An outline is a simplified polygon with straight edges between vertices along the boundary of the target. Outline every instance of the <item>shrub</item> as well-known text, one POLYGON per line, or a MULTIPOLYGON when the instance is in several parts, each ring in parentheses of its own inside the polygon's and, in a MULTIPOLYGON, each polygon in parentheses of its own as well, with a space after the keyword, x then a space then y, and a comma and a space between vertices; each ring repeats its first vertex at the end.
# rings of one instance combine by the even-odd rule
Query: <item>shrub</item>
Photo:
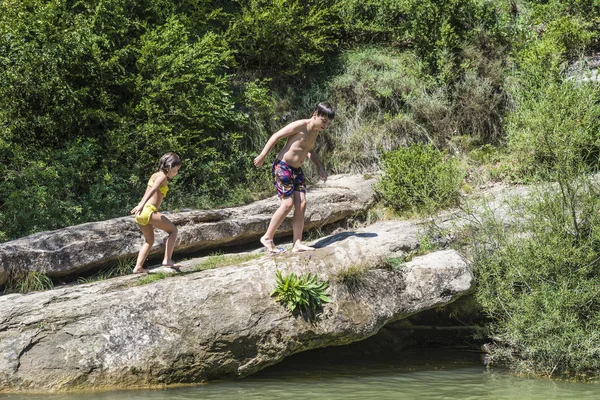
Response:
MULTIPOLYGON (((453 96, 452 117, 456 131, 462 135, 469 134, 478 144, 489 143, 499 144, 504 137, 503 123, 506 101, 506 94, 500 86, 503 82, 496 82, 485 76, 479 76, 476 71, 470 71, 465 73, 463 78, 456 84, 453 96)), ((502 76, 495 79, 503 80, 502 76)))
POLYGON ((254 70, 265 76, 281 78, 299 76, 307 73, 310 68, 322 63, 324 55, 336 48, 336 41, 332 34, 336 27, 331 23, 328 7, 316 7, 297 0, 251 0, 249 1, 238 1, 241 7, 240 15, 235 18, 227 32, 227 40, 236 51, 238 63, 246 70, 254 70))
POLYGON ((472 41, 483 29, 490 33, 490 46, 496 46, 503 42, 504 31, 499 25, 500 19, 494 2, 473 0, 404 0, 404 8, 407 15, 403 40, 429 65, 431 73, 439 73, 442 80, 446 82, 452 82, 459 76, 458 71, 463 60, 462 49, 464 43, 472 41))
POLYGON ((270 118, 268 104, 270 96, 262 81, 234 86, 229 69, 235 64, 232 51, 221 35, 211 32, 226 23, 226 12, 234 12, 235 8, 218 9, 192 1, 172 2, 161 0, 155 2, 112 0, 97 2, 52 2, 32 0, 0 2, 0 144, 1 174, 6 177, 0 192, 0 240, 8 240, 35 232, 125 215, 142 195, 145 182, 160 156, 168 151, 178 151, 184 160, 184 167, 174 183, 178 187, 165 205, 172 208, 208 206, 249 200, 247 180, 254 182, 256 176, 267 175, 250 167, 259 124, 270 118))
POLYGON ((329 285, 329 281, 319 281, 317 276, 309 273, 305 275, 298 276, 294 273, 290 273, 284 277, 279 269, 276 273, 276 288, 272 291, 271 296, 276 297, 276 300, 284 305, 289 311, 293 313, 297 311, 306 313, 310 316, 314 318, 321 308, 323 303, 327 303, 331 301, 325 292, 329 285))
POLYGON ((340 23, 341 30, 339 35, 342 42, 351 45, 356 43, 360 44, 369 43, 389 43, 397 40, 402 34, 404 23, 407 18, 404 7, 404 2, 396 0, 347 0, 343 1, 335 1, 334 10, 340 23))
POLYGON ((390 48, 369 47, 362 49, 344 52, 339 58, 343 72, 333 78, 328 88, 328 96, 337 108, 336 120, 326 135, 328 139, 324 140, 327 153, 321 158, 336 171, 359 171, 371 169, 379 163, 381 151, 390 150, 423 137, 423 131, 407 111, 407 104, 415 97, 421 96, 434 82, 423 73, 423 65, 413 53, 402 53, 390 48))
POLYGON ((549 83, 534 90, 530 88, 517 88, 512 92, 517 108, 508 115, 506 129, 508 140, 508 147, 516 169, 522 177, 540 177, 546 179, 557 179, 556 173, 578 170, 597 170, 600 151, 600 86, 595 84, 579 85, 570 81, 549 83))
POLYGON ((600 365, 600 351, 598 347, 600 322, 600 301, 598 295, 598 276, 600 269, 598 254, 600 247, 600 217, 597 211, 599 203, 587 177, 572 179, 568 188, 563 185, 553 185, 534 192, 530 200, 520 199, 513 205, 509 220, 519 222, 508 225, 488 214, 474 246, 474 269, 478 284, 476 297, 488 319, 486 326, 489 334, 498 345, 492 359, 507 361, 520 371, 550 376, 556 374, 585 375, 589 373, 597 375, 600 365), (573 193, 573 197, 564 197, 564 193, 573 193))
POLYGON ((423 65, 415 55, 409 52, 401 53, 390 48, 367 47, 363 49, 344 52, 339 58, 344 71, 331 81, 331 93, 332 99, 335 103, 344 102, 351 104, 356 111, 371 107, 371 110, 379 111, 396 112, 401 109, 403 103, 411 93, 425 90, 432 82, 423 72, 423 65))
POLYGON ((383 174, 378 184, 378 190, 385 204, 399 210, 415 208, 416 209, 430 211, 455 204, 458 198, 460 187, 464 174, 459 167, 457 160, 446 158, 443 153, 430 145, 419 144, 399 149, 385 154, 382 161, 382 170, 383 174))

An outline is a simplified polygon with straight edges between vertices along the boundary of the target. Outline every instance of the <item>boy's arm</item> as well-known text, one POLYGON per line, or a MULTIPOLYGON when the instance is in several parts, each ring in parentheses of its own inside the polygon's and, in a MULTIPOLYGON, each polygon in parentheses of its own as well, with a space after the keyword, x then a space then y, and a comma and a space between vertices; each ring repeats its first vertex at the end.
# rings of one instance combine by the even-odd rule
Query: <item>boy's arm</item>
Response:
POLYGON ((268 153, 278 140, 292 135, 299 132, 305 124, 303 120, 299 120, 289 124, 275 133, 270 137, 261 153, 254 160, 254 165, 258 167, 262 166, 264 160, 268 153))
POLYGON ((315 165, 318 168, 319 174, 323 180, 324 184, 326 182, 327 178, 327 174, 316 153, 313 148, 308 154, 308 157, 315 165))

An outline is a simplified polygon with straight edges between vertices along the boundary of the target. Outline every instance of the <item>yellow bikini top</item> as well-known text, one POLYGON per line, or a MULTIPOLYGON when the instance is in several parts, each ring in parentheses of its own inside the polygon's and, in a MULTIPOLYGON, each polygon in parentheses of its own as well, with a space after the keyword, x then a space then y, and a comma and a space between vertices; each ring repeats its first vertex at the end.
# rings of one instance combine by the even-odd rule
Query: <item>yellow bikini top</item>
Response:
MULTIPOLYGON (((162 195, 166 197, 167 194, 169 189, 167 184, 163 184, 165 185, 161 186, 158 188, 162 195)), ((148 186, 151 187, 152 187, 154 182, 151 177, 148 182, 148 186)))

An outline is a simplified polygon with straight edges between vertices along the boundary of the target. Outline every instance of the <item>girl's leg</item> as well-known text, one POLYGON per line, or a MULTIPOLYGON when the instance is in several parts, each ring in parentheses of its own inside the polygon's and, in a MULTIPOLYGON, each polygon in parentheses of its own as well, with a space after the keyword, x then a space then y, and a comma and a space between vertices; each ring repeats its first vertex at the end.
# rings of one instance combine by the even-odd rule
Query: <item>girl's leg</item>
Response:
POLYGON ((293 246, 292 251, 294 252, 311 251, 315 248, 302 244, 302 238, 303 228, 305 220, 306 200, 306 194, 302 192, 295 191, 293 194, 294 213, 292 222, 293 228, 293 246))
POLYGON ((273 238, 276 231, 292 208, 294 204, 292 196, 287 198, 281 199, 281 203, 279 207, 273 215, 268 228, 265 234, 260 240, 262 244, 266 247, 268 251, 273 252, 279 252, 273 243, 273 238))
POLYGON ((142 267, 154 243, 154 231, 152 225, 149 224, 144 226, 139 226, 144 236, 145 241, 141 248, 137 258, 136 265, 134 269, 133 268, 133 273, 146 273, 149 271, 142 267))
POLYGON ((177 236, 177 228, 167 217, 160 213, 153 213, 151 217, 150 222, 153 226, 162 230, 168 233, 169 235, 166 240, 165 247, 165 253, 162 265, 166 266, 175 267, 180 267, 180 265, 173 263, 172 256, 177 236))

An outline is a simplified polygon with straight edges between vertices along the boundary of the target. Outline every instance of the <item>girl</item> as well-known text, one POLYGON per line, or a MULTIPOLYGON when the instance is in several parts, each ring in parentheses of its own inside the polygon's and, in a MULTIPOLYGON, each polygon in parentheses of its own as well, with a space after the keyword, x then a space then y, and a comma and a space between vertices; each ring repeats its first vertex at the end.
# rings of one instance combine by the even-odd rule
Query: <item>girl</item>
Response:
POLYGON ((169 235, 166 241, 165 252, 162 265, 174 268, 179 268, 180 264, 173 264, 172 255, 177 235, 177 229, 173 223, 165 216, 157 211, 168 191, 168 181, 177 175, 181 166, 181 159, 176 153, 170 152, 161 157, 157 171, 149 179, 145 193, 139 204, 131 210, 131 214, 135 214, 135 219, 139 226, 144 236, 145 242, 141 247, 133 273, 147 273, 148 271, 143 265, 154 243, 154 227, 166 231, 169 235))

